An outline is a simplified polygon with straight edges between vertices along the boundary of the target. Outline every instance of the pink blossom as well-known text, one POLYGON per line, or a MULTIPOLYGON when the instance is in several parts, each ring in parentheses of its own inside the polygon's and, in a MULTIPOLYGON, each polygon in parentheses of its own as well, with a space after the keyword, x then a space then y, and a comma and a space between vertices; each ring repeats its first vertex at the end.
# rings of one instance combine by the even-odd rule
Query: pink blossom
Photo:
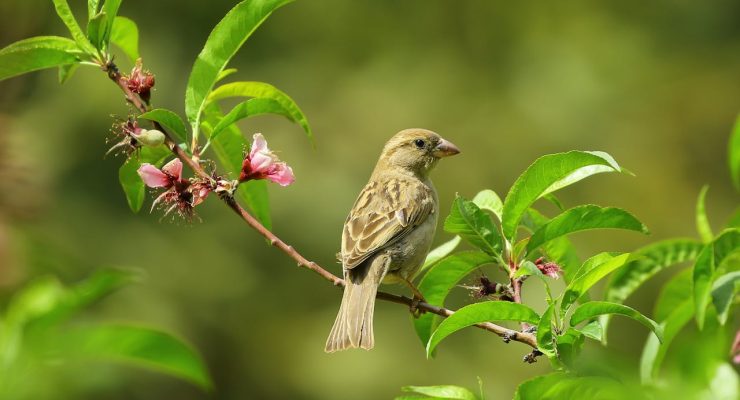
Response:
POLYGON ((275 154, 267 148, 267 144, 262 134, 258 133, 253 136, 253 141, 250 152, 244 160, 239 179, 240 182, 255 179, 266 179, 284 186, 289 185, 294 182, 295 178, 292 170, 285 162, 281 162, 275 154))
POLYGON ((151 164, 145 163, 140 166, 138 172, 145 185, 151 188, 163 188, 166 190, 158 196, 154 201, 152 205, 152 210, 160 204, 165 210, 165 216, 175 209, 184 219, 190 219, 193 215, 193 208, 202 202, 208 195, 212 189, 209 182, 202 180, 195 180, 192 182, 182 178, 183 163, 177 158, 165 164, 160 170, 151 164))
POLYGON ((733 358, 733 363, 740 365, 740 329, 737 333, 732 346, 731 352, 731 356, 735 356, 733 358))
POLYGON ((143 69, 142 60, 139 58, 131 72, 130 76, 126 77, 124 75, 123 79, 128 89, 137 94, 146 102, 149 102, 151 95, 151 90, 155 83, 154 75, 143 69))

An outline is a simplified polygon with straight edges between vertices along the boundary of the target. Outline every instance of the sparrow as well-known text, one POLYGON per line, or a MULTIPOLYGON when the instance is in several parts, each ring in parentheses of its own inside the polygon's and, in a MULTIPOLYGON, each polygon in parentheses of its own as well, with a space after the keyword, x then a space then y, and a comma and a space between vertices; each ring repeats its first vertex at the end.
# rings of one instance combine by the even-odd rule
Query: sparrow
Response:
POLYGON ((360 193, 344 223, 340 256, 345 284, 340 308, 326 343, 325 351, 329 353, 350 348, 362 348, 368 350, 374 347, 373 318, 376 293, 380 283, 399 283, 407 285, 413 291, 415 302, 423 301, 423 297, 411 282, 428 254, 436 230, 438 211, 438 200, 436 191, 429 177, 430 172, 441 158, 460 153, 457 147, 434 132, 424 129, 407 129, 399 132, 386 143, 369 181, 360 193))

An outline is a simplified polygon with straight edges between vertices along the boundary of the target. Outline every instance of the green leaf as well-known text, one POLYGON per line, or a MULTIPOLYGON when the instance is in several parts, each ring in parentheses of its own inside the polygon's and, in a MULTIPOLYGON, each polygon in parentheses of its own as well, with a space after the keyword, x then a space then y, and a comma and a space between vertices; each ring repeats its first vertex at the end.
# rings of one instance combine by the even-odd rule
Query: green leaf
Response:
POLYGON ((492 190, 488 189, 483 190, 476 194, 472 201, 482 210, 487 210, 493 213, 497 216, 498 221, 501 221, 503 208, 503 203, 499 196, 492 190))
POLYGON ((542 198, 548 201, 557 207, 561 212, 566 210, 565 209, 565 208, 561 201, 553 194, 551 193, 545 194, 547 195, 542 196, 542 198))
POLYGON ((693 316, 693 302, 689 299, 673 309, 669 316, 660 324, 663 334, 662 344, 655 335, 650 335, 647 339, 645 346, 641 355, 640 366, 640 373, 641 379, 644 384, 650 383, 654 380, 671 343, 675 337, 690 320, 693 316))
POLYGON ((729 140, 728 147, 728 163, 732 181, 736 189, 740 191, 740 116, 738 116, 729 140))
POLYGON ((39 36, 16 42, 0 50, 0 80, 37 70, 79 63, 79 49, 76 43, 70 39, 53 36, 39 36))
POLYGON ((64 346, 57 347, 68 357, 74 357, 125 362, 139 367, 143 367, 190 381, 202 388, 208 390, 212 389, 212 383, 206 367, 198 354, 190 346, 179 339, 167 333, 150 328, 115 325, 73 329, 63 333, 58 343, 64 346))
POLYGON ((621 172, 620 168, 608 153, 598 152, 572 151, 571 152, 546 155, 536 160, 515 182, 506 197, 504 202, 502 224, 504 234, 508 239, 513 240, 521 218, 528 208, 539 198, 592 175, 604 172, 621 172))
POLYGON ((640 232, 647 234, 649 230, 641 222, 628 212, 619 208, 607 207, 601 207, 594 205, 582 205, 570 209, 555 217, 538 229, 531 237, 527 246, 527 251, 531 252, 550 240, 576 232, 594 229, 622 229, 640 232))
POLYGON ((229 76, 239 71, 235 68, 227 68, 229 69, 225 69, 219 73, 217 77, 216 82, 219 82, 229 76))
MULTIPOLYGON (((230 125, 218 137, 211 141, 211 147, 216 154, 221 164, 226 171, 238 176, 242 164, 244 151, 249 147, 239 128, 234 125, 230 125)), ((256 217, 267 229, 271 229, 271 223, 267 187, 267 182, 263 180, 254 180, 240 185, 236 193, 236 198, 244 202, 256 217)), ((210 135, 212 131, 211 127, 216 126, 223 116, 217 104, 211 102, 204 111, 206 134, 210 135)))
MULTIPOLYGON (((465 277, 483 265, 494 262, 490 256, 481 252, 461 252, 444 258, 432 266, 420 282, 417 289, 422 293, 428 304, 443 306, 446 298, 450 291, 465 277)), ((415 331, 425 346, 440 319, 436 314, 426 313, 413 320, 415 331)))
POLYGON ((550 359, 557 357, 555 337, 553 331, 553 318, 556 305, 551 303, 543 314, 537 326, 537 339, 538 349, 546 356, 550 359))
POLYGON ((91 43, 81 29, 74 16, 66 0, 52 0, 54 4, 57 13, 60 18, 67 27, 72 37, 79 47, 81 49, 89 55, 95 55, 96 49, 91 43))
POLYGON ((450 240, 444 243, 433 249, 428 253, 422 266, 417 273, 417 276, 422 274, 425 271, 447 256, 455 250, 461 241, 461 236, 455 236, 450 240))
POLYGON ((575 326, 580 323, 598 316, 606 314, 614 314, 626 316, 633 319, 647 327, 657 336, 658 340, 662 341, 662 331, 659 325, 633 308, 620 304, 601 301, 592 301, 581 305, 572 313, 570 321, 570 325, 575 326))
POLYGON ((103 25, 105 22, 106 16, 104 12, 100 12, 91 19, 89 21, 87 27, 87 36, 92 44, 97 48, 102 48, 103 37, 105 28, 103 25))
POLYGON ((488 254, 495 255, 499 253, 501 248, 501 239, 497 229, 488 215, 484 212, 480 210, 476 204, 459 196, 454 201, 449 216, 445 219, 444 226, 445 231, 459 235, 472 244, 488 254))
POLYGON ((558 358, 560 362, 571 369, 575 369, 576 362, 582 350, 585 343, 585 337, 581 332, 574 328, 568 328, 566 332, 557 338, 557 346, 558 358))
POLYGON ((239 3, 227 13, 224 17, 214 28, 194 64, 187 84, 185 104, 187 119, 191 124, 195 134, 200 127, 200 117, 205 107, 207 97, 226 65, 244 43, 251 35, 269 16, 276 9, 291 1, 289 0, 247 0, 239 3))
POLYGON ((478 400, 478 397, 472 392, 464 387, 449 385, 440 385, 438 386, 406 386, 401 389, 402 391, 420 394, 437 398, 448 399, 473 400, 478 400))
POLYGON ((578 330, 581 333, 585 336, 597 341, 601 341, 603 336, 604 331, 600 322, 595 320, 587 324, 578 330))
POLYGON ((175 113, 169 110, 159 108, 161 109, 154 109, 145 113, 140 115, 138 118, 142 118, 160 123, 164 128, 173 133, 178 142, 184 142, 187 135, 187 129, 185 124, 181 118, 175 113))
POLYGON ((644 389, 632 389, 620 381, 610 378, 598 376, 579 376, 569 373, 556 372, 526 381, 519 386, 514 396, 514 400, 564 400, 583 399, 616 400, 631 399, 635 400, 647 398, 641 393, 644 389))
POLYGON ((111 28, 110 41, 115 45, 120 48, 133 64, 140 56, 138 48, 139 34, 138 28, 135 22, 129 18, 117 16, 114 20, 111 28))
POLYGON ((260 115, 271 114, 281 115, 294 122, 296 122, 288 110, 284 108, 281 104, 274 100, 265 98, 252 98, 237 105, 223 118, 218 123, 210 134, 211 141, 218 136, 224 129, 242 119, 260 115))
POLYGON ((561 303, 561 311, 566 312, 571 305, 590 289, 593 285, 613 271, 623 266, 630 258, 629 252, 621 255, 613 257, 597 265, 585 272, 576 275, 576 276, 566 288, 561 303))
POLYGON ((92 19, 98 14, 99 10, 99 4, 100 0, 88 0, 88 20, 92 19))
POLYGON ((118 13, 122 0, 106 0, 102 7, 102 11, 106 16, 104 23, 102 27, 103 31, 101 42, 103 44, 103 48, 107 48, 109 42, 112 34, 113 25, 115 24, 115 19, 118 13))
MULTIPOLYGON (((606 288, 604 299, 609 302, 622 303, 646 281, 661 271, 673 265, 689 261, 695 259, 703 245, 694 239, 669 239, 654 243, 636 250, 633 254, 641 257, 631 261, 623 268, 621 268, 614 273, 606 288)), ((610 316, 606 315, 600 319, 606 333, 610 316)), ((692 290, 690 289, 682 295, 687 295, 692 290)), ((606 344, 606 334, 603 340, 606 344)), ((656 311, 656 319, 658 314, 656 311)))
POLYGON ((727 321, 730 308, 736 293, 740 292, 740 271, 733 271, 719 277, 713 284, 711 294, 713 303, 718 314, 718 319, 721 325, 724 325, 727 321))
POLYGON ((662 322, 668 318, 672 312, 690 298, 693 286, 692 277, 693 272, 692 269, 684 269, 672 277, 664 284, 659 293, 655 303, 653 316, 657 322, 662 322))
MULTIPOLYGON (((278 103, 279 107, 269 106, 273 111, 270 112, 285 116, 289 119, 299 124, 304 130, 308 136, 309 140, 313 141, 313 134, 306 117, 292 98, 283 92, 271 85, 263 82, 242 81, 225 84, 213 90, 208 97, 206 101, 211 102, 228 98, 237 97, 251 97, 255 99, 268 99, 278 103)), ((263 109, 268 107, 266 102, 253 106, 257 109, 263 109)))
POLYGON ((693 280, 695 315, 697 324, 701 330, 703 328, 706 312, 706 308, 709 303, 712 281, 717 268, 721 265, 725 258, 735 252, 740 251, 740 229, 728 229, 723 232, 712 242, 706 245, 697 257, 694 267, 693 280))
MULTIPOLYGON (((571 241, 565 237, 560 237, 547 242, 540 248, 540 252, 550 260, 556 262, 564 271, 564 276, 566 283, 571 281, 573 276, 581 265, 577 252, 571 241)), ((529 208, 526 213, 523 223, 533 232, 550 220, 533 208, 529 208)))
POLYGON ((59 83, 62 84, 66 83, 71 77, 79 66, 81 64, 68 64, 64 65, 60 65, 58 69, 58 73, 59 83))
POLYGON ((711 227, 706 214, 705 199, 709 186, 705 184, 702 188, 699 194, 696 206, 696 224, 699 235, 704 243, 708 243, 712 241, 714 237, 711 227))
POLYGON ((527 306, 522 304, 502 301, 488 301, 473 304, 463 307, 450 316, 443 320, 431 336, 427 346, 427 356, 429 357, 439 343, 449 335, 462 329, 482 322, 495 321, 515 321, 526 322, 532 324, 537 324, 541 317, 533 310, 527 306))
POLYGON ((137 171, 142 163, 149 163, 159 167, 171 153, 165 146, 160 146, 155 148, 149 147, 142 147, 138 154, 131 157, 119 168, 119 181, 124 191, 129 206, 133 212, 138 213, 143 205, 145 194, 145 186, 137 171))

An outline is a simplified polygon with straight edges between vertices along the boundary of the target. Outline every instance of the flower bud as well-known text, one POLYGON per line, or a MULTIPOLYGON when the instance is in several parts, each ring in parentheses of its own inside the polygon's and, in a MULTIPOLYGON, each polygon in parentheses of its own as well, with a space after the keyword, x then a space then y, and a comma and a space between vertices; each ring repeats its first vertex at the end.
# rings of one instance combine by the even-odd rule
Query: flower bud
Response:
POLYGON ((142 129, 135 137, 137 141, 144 145, 151 147, 155 147, 159 146, 163 144, 165 140, 165 135, 161 131, 154 129, 150 130, 142 129))

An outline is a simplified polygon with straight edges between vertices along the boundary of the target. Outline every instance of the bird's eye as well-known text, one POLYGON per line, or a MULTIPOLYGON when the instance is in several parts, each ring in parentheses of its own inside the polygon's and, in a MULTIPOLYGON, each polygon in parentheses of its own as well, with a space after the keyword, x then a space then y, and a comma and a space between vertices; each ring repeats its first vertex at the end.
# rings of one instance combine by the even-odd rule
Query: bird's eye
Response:
POLYGON ((415 146, 420 149, 424 148, 424 147, 426 143, 423 139, 416 139, 414 142, 415 146))

